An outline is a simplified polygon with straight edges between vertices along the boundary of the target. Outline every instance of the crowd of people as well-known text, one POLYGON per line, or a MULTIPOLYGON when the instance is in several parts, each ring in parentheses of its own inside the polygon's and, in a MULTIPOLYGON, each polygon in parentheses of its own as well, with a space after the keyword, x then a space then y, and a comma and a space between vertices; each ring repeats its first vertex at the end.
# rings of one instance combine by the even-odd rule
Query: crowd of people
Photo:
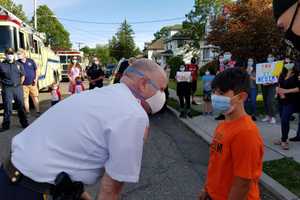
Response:
MULTIPOLYGON (((265 63, 272 63, 283 59, 283 66, 282 71, 278 77, 276 83, 261 84, 257 84, 256 73, 256 65, 257 63, 254 58, 250 58, 245 62, 241 62, 239 63, 234 60, 230 52, 226 52, 219 56, 219 65, 217 68, 217 72, 215 73, 213 69, 208 68, 202 76, 198 75, 198 66, 196 65, 195 58, 191 59, 191 64, 181 65, 176 74, 175 78, 177 83, 177 87, 176 89, 180 104, 180 118, 192 117, 191 112, 191 100, 193 97, 197 83, 197 79, 201 79, 203 87, 203 115, 213 115, 212 102, 211 96, 213 92, 211 86, 212 82, 217 74, 223 72, 227 69, 234 68, 240 68, 248 73, 250 78, 250 88, 248 92, 248 97, 245 102, 245 108, 247 112, 252 118, 253 121, 257 121, 259 114, 257 110, 258 95, 261 93, 263 100, 263 110, 265 115, 259 119, 263 122, 267 122, 271 124, 276 124, 278 117, 281 124, 281 128, 282 136, 281 140, 274 141, 274 144, 281 145, 284 150, 288 150, 288 135, 290 128, 290 121, 295 121, 297 117, 293 114, 300 114, 300 108, 299 104, 300 100, 300 75, 300 64, 288 57, 278 59, 270 53, 264 62, 265 63)), ((300 119, 298 119, 299 123, 297 134, 297 136, 289 139, 289 141, 294 142, 300 141, 300 119)), ((220 113, 221 114, 214 119, 218 120, 224 120, 225 118, 224 114, 220 113)))

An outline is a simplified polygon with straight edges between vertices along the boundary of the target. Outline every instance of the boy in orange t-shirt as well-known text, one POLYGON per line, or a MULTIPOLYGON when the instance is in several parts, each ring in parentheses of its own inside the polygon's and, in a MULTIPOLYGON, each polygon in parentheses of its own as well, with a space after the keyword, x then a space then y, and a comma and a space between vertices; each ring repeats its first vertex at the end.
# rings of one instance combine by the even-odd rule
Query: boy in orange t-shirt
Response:
POLYGON ((203 191, 200 193, 199 200, 260 200, 259 187, 259 179, 262 173, 262 166, 264 150, 263 141, 259 131, 256 125, 246 113, 244 109, 244 102, 247 98, 247 94, 250 88, 250 81, 248 73, 238 68, 232 68, 218 74, 214 80, 212 86, 214 93, 212 100, 213 108, 219 111, 225 115, 226 119, 217 126, 213 140, 210 147, 210 157, 206 182, 203 191))

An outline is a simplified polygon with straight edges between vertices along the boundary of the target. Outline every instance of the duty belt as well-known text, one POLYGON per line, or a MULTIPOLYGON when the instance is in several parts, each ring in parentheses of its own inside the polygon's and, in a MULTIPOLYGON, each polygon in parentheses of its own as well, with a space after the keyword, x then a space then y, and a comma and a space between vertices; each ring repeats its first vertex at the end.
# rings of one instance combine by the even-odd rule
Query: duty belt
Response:
POLYGON ((54 187, 54 185, 47 183, 40 183, 33 180, 23 174, 15 167, 11 161, 12 160, 8 160, 4 162, 3 167, 4 170, 7 174, 10 180, 13 184, 18 184, 26 188, 39 193, 44 194, 51 194, 51 192, 54 187))

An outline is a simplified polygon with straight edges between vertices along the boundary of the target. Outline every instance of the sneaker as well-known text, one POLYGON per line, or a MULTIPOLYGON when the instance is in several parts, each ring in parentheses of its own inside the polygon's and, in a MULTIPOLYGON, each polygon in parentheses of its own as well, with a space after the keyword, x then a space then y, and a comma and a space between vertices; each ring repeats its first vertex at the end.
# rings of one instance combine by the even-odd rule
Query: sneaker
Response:
POLYGON ((189 118, 193 118, 193 116, 191 112, 188 112, 187 115, 189 118))
POLYGON ((263 121, 261 122, 266 122, 270 121, 270 117, 268 116, 267 116, 261 120, 263 121))
POLYGON ((41 116, 41 112, 36 112, 35 117, 37 117, 37 118, 41 116))
POLYGON ((255 121, 257 121, 257 118, 254 116, 252 116, 252 120, 255 121))
POLYGON ((281 144, 281 148, 284 150, 289 150, 289 144, 286 142, 282 142, 281 144))
POLYGON ((270 120, 271 125, 272 124, 276 124, 276 120, 273 116, 270 120))
POLYGON ((196 101, 192 101, 192 105, 199 105, 196 101))
POLYGON ((179 116, 181 118, 186 118, 186 116, 184 112, 181 112, 179 116))
POLYGON ((300 142, 300 136, 295 136, 297 137, 294 137, 290 139, 289 140, 289 141, 294 142, 300 142))

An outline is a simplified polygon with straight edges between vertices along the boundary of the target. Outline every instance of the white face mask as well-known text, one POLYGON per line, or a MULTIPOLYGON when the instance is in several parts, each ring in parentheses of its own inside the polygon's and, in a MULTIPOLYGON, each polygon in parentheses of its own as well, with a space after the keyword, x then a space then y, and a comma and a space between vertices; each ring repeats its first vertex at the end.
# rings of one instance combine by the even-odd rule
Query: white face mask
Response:
POLYGON ((180 69, 181 72, 185 71, 185 69, 186 68, 182 67, 180 69))
POLYGON ((210 75, 210 73, 211 72, 207 71, 206 70, 205 75, 210 75))
POLYGON ((151 114, 154 114, 160 111, 163 107, 165 103, 166 99, 165 93, 161 91, 157 91, 155 95, 147 99, 146 100, 146 101, 150 107, 151 109, 151 114))
POLYGON ((10 62, 13 62, 15 58, 15 56, 10 54, 8 55, 6 55, 6 59, 10 62))

